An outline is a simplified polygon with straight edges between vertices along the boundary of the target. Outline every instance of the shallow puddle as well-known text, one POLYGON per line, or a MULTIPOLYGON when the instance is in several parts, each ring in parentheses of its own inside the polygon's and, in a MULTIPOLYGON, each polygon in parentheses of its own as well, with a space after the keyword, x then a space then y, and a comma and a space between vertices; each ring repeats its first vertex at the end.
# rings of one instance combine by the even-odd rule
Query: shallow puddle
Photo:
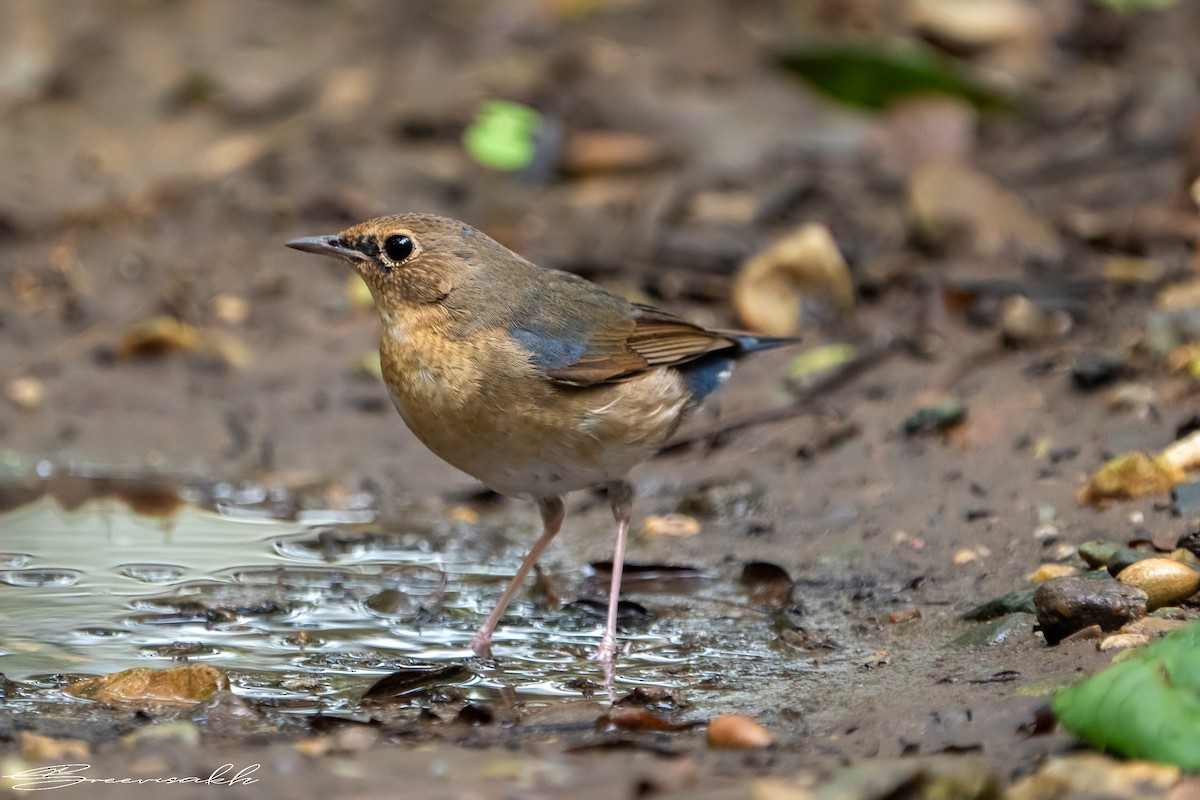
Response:
MULTIPOLYGON (((227 672, 236 693, 269 701, 291 712, 349 711, 377 678, 416 665, 466 665, 448 684, 469 698, 580 696, 600 683, 600 668, 589 658, 599 638, 602 593, 554 609, 539 603, 529 590, 514 604, 496 635, 494 663, 473 658, 467 642, 528 546, 524 536, 513 535, 500 557, 477 542, 468 525, 453 522, 407 531, 373 522, 368 497, 351 510, 302 512, 259 489, 219 487, 181 495, 181 502, 140 503, 111 486, 64 503, 62 491, 45 493, 0 514, 0 672, 24 686, 9 699, 57 700, 66 676, 95 675, 141 666, 167 667, 183 661, 205 661, 227 672)), ((736 583, 699 571, 672 572, 662 586, 651 586, 630 569, 632 596, 653 601, 653 614, 630 603, 617 688, 643 686, 719 688, 752 676, 815 669, 815 663, 774 643, 772 614, 749 606, 736 583)), ((826 655, 820 670, 839 669, 826 655)))

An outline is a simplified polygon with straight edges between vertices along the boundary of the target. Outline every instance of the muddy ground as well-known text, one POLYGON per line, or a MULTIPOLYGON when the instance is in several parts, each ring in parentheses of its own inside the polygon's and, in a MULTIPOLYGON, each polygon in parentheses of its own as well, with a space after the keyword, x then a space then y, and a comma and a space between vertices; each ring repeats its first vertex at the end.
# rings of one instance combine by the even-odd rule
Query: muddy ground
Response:
MULTIPOLYGON (((709 325, 739 326, 728 296, 742 260, 806 221, 828 224, 856 279, 857 305, 845 316, 817 307, 804 318, 805 347, 849 341, 875 356, 837 380, 797 387, 788 380, 795 352, 777 351, 754 359, 680 437, 699 439, 640 468, 635 522, 674 510, 700 487, 738 484, 756 500, 749 509, 709 516, 693 538, 633 538, 629 563, 681 565, 709 571, 706 593, 663 596, 630 585, 627 596, 660 617, 640 630, 662 634, 687 655, 689 637, 704 637, 670 684, 687 703, 664 713, 685 724, 736 711, 762 722, 776 738, 770 749, 744 754, 706 750, 702 728, 663 733, 596 728, 603 706, 579 705, 597 671, 580 645, 553 686, 563 699, 517 693, 550 722, 513 710, 514 725, 463 723, 453 698, 433 711, 445 725, 371 727, 367 739, 345 733, 372 715, 340 708, 351 721, 253 736, 209 726, 199 740, 117 741, 148 721, 113 710, 79 724, 22 695, 0 709, 0 755, 19 768, 23 730, 88 740, 93 775, 206 775, 222 763, 263 765, 241 796, 799 796, 849 762, 990 773, 1004 786, 1080 745, 1037 720, 1050 690, 1110 662, 1091 640, 1048 647, 1028 618, 995 646, 954 645, 970 629, 961 612, 1022 585, 1040 562, 1070 559, 1072 546, 1089 539, 1174 541, 1189 525, 1162 495, 1095 509, 1076 500, 1086 474, 1117 452, 1162 449, 1195 411, 1195 383, 1132 345, 1144 335, 1160 289, 1194 274, 1196 223, 1187 187, 1195 179, 1199 9, 1189 4, 1123 17, 1084 0, 1036 4, 1036 24, 978 46, 925 35, 1016 98, 1012 110, 981 115, 959 104, 855 111, 826 99, 778 67, 771 55, 806 42, 920 38, 903 4, 853 0, 800 2, 307 2, 106 0, 7 4, 0 25, 0 382, 0 443, 8 475, 54 474, 167 475, 193 488, 220 483, 273 487, 301 508, 344 507, 367 497, 379 520, 357 528, 411 531, 440 546, 466 536, 467 551, 513 570, 536 525, 529 504, 493 497, 427 452, 404 428, 379 381, 354 369, 374 348, 376 317, 349 296, 344 272, 281 246, 295 236, 329 233, 378 213, 420 209, 468 220, 541 264, 570 270, 709 325), (563 134, 559 168, 513 177, 474 164, 459 144, 463 128, 490 98, 532 104, 563 134), (914 173, 944 155, 996 179, 1005 201, 964 194, 950 233, 918 236, 909 206, 914 173), (779 564, 796 582, 789 635, 744 597, 738 575, 753 560, 779 564), (1112 355, 1139 390, 1132 408, 1073 384, 1070 367, 1082 355, 1112 355), (132 352, 130 326, 161 314, 213 332, 204 343, 157 355, 132 352), (942 434, 906 436, 904 419, 949 395, 966 404, 966 422, 942 434), (1000 304, 1018 294, 1054 317, 1045 331, 1002 338, 1000 304), (609 161, 570 161, 572 136, 629 132, 609 161), (703 434, 799 400, 800 410, 714 438, 703 434), (1122 280, 1112 257, 1143 257, 1122 280)), ((543 565, 578 595, 584 566, 610 557, 611 517, 600 496, 572 496, 567 527, 543 565)), ((0 587, 5 619, 39 618, 18 587, 0 587)), ((541 592, 522 601, 553 635, 557 611, 541 592)), ((128 787, 90 785, 88 797, 135 796, 128 787)), ((443 656, 459 661, 472 616, 443 656)), ((503 642, 489 679, 505 685, 503 642)), ((512 700, 497 688, 482 695, 495 708, 512 700)), ((103 673, 68 664, 44 673, 103 673)), ((635 672, 637 641, 621 660, 635 672)), ((211 662, 236 674, 236 657, 211 662)))

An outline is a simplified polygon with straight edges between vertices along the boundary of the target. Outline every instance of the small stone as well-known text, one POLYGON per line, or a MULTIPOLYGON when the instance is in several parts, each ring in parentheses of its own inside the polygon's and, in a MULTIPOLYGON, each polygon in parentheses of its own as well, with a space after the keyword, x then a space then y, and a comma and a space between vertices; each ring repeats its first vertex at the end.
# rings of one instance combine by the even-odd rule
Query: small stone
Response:
POLYGON ((1000 308, 1000 327, 1003 341, 1011 347, 1018 347, 1048 338, 1055 332, 1054 320, 1047 312, 1023 295, 1012 295, 1003 301, 1000 308))
POLYGON ((1098 625, 1105 631, 1115 631, 1128 622, 1146 615, 1148 608, 1148 595, 1142 589, 1116 581, 1098 581, 1079 576, 1052 579, 1040 584, 1033 595, 1038 621, 1049 645, 1056 644, 1072 633, 1093 624, 1098 625))
POLYGON ((1035 613, 1034 599, 1034 589, 1023 589, 1009 593, 976 606, 963 614, 961 619, 980 622, 991 620, 1007 615, 1020 613, 1029 614, 1035 613))
POLYGON ((477 524, 480 518, 479 512, 469 506, 463 505, 454 505, 446 511, 446 520, 453 523, 472 525, 477 524))
POLYGON ((904 422, 904 431, 907 436, 929 435, 943 432, 948 429, 960 424, 965 420, 967 413, 966 407, 962 402, 955 399, 948 399, 939 405, 920 408, 913 412, 904 422))
POLYGON ((1200 568, 1200 558, 1190 550, 1182 547, 1180 547, 1168 553, 1166 557, 1176 562, 1190 566, 1194 568, 1200 568))
POLYGON ((1078 555, 1093 569, 1106 567, 1109 561, 1120 545, 1112 542, 1098 541, 1088 541, 1078 546, 1078 555))
POLYGON ((1172 513, 1178 517, 1200 517, 1200 482, 1190 482, 1177 485, 1171 489, 1172 513))
POLYGON ((961 549, 954 554, 953 559, 953 563, 958 566, 966 565, 979 559, 980 555, 977 551, 970 549, 961 549))
POLYGON ((664 515, 653 515, 646 517, 641 530, 642 535, 646 537, 684 537, 695 536, 701 532, 701 524, 696 518, 683 514, 676 513, 664 515))
POLYGON ((1200 557, 1200 527, 1196 527, 1191 530, 1180 537, 1176 544, 1176 547, 1188 550, 1194 555, 1200 557))
POLYGON ((296 751, 309 758, 317 758, 326 755, 332 747, 328 737, 311 737, 297 741, 292 745, 296 751))
POLYGON ((739 518, 760 513, 764 510, 765 490, 761 485, 748 481, 737 481, 732 483, 709 485, 691 492, 682 498, 676 510, 679 513, 704 518, 739 518))
POLYGON ((958 646, 993 646, 1001 644, 1014 632, 1030 624, 1032 615, 1025 613, 1012 613, 997 618, 983 624, 977 625, 955 639, 952 644, 958 646))
MULTIPOLYGON (((43 763, 50 762, 58 764, 86 762, 90 760, 91 752, 89 742, 76 739, 60 739, 41 735, 24 730, 20 735, 20 753, 22 758, 30 762, 43 763)), ((53 788, 48 785, 39 788, 53 788)))
POLYGON ((771 744, 773 740, 771 733, 756 721, 742 715, 721 715, 712 720, 707 727, 706 742, 710 749, 755 749, 765 747, 771 744))
POLYGON ((1131 565, 1140 561, 1150 558, 1151 554, 1131 547, 1119 546, 1113 552, 1106 564, 1107 571, 1114 577, 1131 565))
POLYGON ((1180 619, 1166 619, 1152 614, 1122 626, 1119 632, 1127 634, 1138 634, 1153 638, 1167 635, 1187 625, 1187 621, 1180 619))
POLYGON ((44 384, 38 379, 34 377, 18 377, 9 381, 6 392, 9 401, 17 408, 24 411, 33 411, 39 408, 43 404, 45 396, 44 384))
POLYGON ((1060 644, 1068 644, 1081 641, 1087 641, 1103 639, 1105 634, 1099 625, 1090 625, 1075 632, 1061 640, 1060 644))
POLYGON ((1092 391, 1116 382, 1123 375, 1125 367, 1121 360, 1107 356, 1090 354, 1079 356, 1072 365, 1071 370, 1072 382, 1075 387, 1084 391, 1092 391))
POLYGON ((1101 652, 1108 652, 1144 646, 1149 643, 1149 637, 1142 634, 1133 634, 1120 633, 1108 636, 1098 642, 1097 649, 1101 652))
POLYGON ((1200 572, 1187 565, 1165 558, 1146 558, 1128 566, 1116 576, 1118 581, 1127 585, 1134 586, 1144 591, 1148 598, 1148 609, 1153 610, 1163 606, 1173 605, 1190 597, 1200 590, 1200 572))
POLYGON ((249 313, 249 305, 245 299, 239 296, 226 293, 221 293, 214 296, 211 303, 212 311, 216 318, 229 325, 239 325, 245 322, 249 313))
POLYGON ((1078 575, 1081 571, 1079 567, 1067 564, 1051 563, 1040 564, 1037 570, 1030 574, 1027 580, 1032 583, 1041 583, 1054 578, 1078 575))

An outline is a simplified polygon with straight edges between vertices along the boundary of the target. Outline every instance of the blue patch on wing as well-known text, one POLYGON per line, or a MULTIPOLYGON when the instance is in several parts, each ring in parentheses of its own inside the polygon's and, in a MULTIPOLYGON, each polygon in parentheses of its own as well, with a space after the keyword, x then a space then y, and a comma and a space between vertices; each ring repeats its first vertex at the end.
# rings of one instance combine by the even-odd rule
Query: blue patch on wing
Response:
POLYGON ((730 375, 736 358, 726 353, 716 353, 680 366, 676 368, 684 380, 689 390, 697 400, 703 399, 718 389, 730 375))
POLYGON ((510 330, 509 335, 529 354, 534 365, 545 371, 562 369, 578 362, 586 351, 587 340, 583 330, 574 331, 569 330, 559 334, 522 328, 510 330))

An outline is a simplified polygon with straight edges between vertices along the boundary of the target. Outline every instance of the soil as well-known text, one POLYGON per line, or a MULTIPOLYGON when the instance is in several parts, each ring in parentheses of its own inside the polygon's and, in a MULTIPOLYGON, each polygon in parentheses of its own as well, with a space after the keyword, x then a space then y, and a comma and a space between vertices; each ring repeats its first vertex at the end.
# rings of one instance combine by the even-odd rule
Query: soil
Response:
MULTIPOLYGON (((379 380, 354 369, 376 346, 375 313, 351 298, 344 270, 281 246, 389 211, 425 210, 467 220, 540 264, 567 269, 705 324, 737 327, 728 293, 740 262, 805 221, 827 224, 850 264, 860 295, 850 316, 808 308, 803 348, 847 341, 879 355, 835 381, 800 390, 788 376, 797 352, 782 349, 753 358, 679 436, 700 441, 669 451, 637 470, 636 530, 647 515, 669 513, 703 487, 748 484, 763 500, 749 511, 711 515, 693 538, 634 537, 627 563, 695 566, 712 574, 713 598, 626 590, 681 638, 708 637, 681 680, 685 723, 734 712, 759 720, 776 738, 769 750, 740 753, 706 749, 702 731, 604 731, 586 694, 533 704, 561 720, 393 729, 329 722, 319 756, 298 751, 296 731, 120 743, 118 736, 145 724, 113 713, 90 723, 39 718, 31 705, 8 701, 0 711, 0 756, 17 765, 24 730, 89 740, 93 776, 207 775, 222 763, 262 765, 240 796, 477 797, 504 796, 795 796, 845 765, 950 755, 1007 785, 1081 745, 1039 723, 1052 690, 1111 661, 1091 640, 1047 646, 1029 617, 998 645, 956 646, 969 607, 1025 585, 1030 572, 1088 540, 1173 542, 1194 524, 1162 495, 1096 508, 1076 500, 1086 475, 1115 453, 1161 450, 1195 411, 1195 383, 1129 346, 1146 331, 1159 288, 1194 275, 1195 220, 1186 187, 1195 179, 1199 7, 1117 16, 1085 1, 1047 3, 1025 59, 1002 50, 956 54, 984 72, 1006 68, 1019 90, 1016 110, 985 116, 954 106, 967 131, 945 145, 1021 200, 1052 237, 987 248, 978 228, 932 244, 914 234, 906 193, 922 147, 898 132, 910 111, 865 112, 828 101, 776 65, 771 54, 820 38, 915 37, 898 4, 864 2, 547 2, 441 3, 104 0, 84 6, 57 0, 0 9, 0 160, 0 383, 35 377, 45 396, 34 408, 0 402, 0 451, 7 474, 164 475, 190 486, 251 485, 277 489, 301 508, 333 508, 364 492, 384 529, 428 528, 431 543, 475 534, 474 552, 511 570, 536 529, 531 505, 492 496, 425 450, 398 419, 379 380), (510 176, 474 164, 459 145, 463 128, 488 99, 528 102, 567 138, 586 132, 636 134, 664 158, 510 176), (227 344, 132 357, 122 343, 133 324, 162 314, 213 332, 245 349, 245 364, 227 344), (737 579, 747 562, 774 562, 796 580, 790 638, 780 638, 777 616, 749 613, 737 579), (1107 389, 1083 392, 1070 379, 1072 362, 1095 353, 1120 358, 1127 379, 1154 392, 1141 411, 1112 407, 1107 389), (1016 293, 1070 319, 1069 332, 1004 343, 997 305, 1016 293), (966 422, 941 434, 906 436, 905 418, 949 395, 966 404, 966 422), (1114 282, 1106 265, 1113 256, 1154 259, 1161 269, 1145 281, 1114 282), (799 410, 713 438, 704 434, 800 399, 799 410), (757 655, 744 663, 718 658, 723 638, 757 655), (467 508, 477 526, 452 526, 467 508), (701 214, 698 197, 725 202, 701 214)), ((611 517, 601 496, 580 492, 568 501, 568 524, 543 564, 574 587, 585 565, 611 558, 611 517)), ((147 796, 161 788, 89 784, 88 797, 147 796)), ((0 614, 32 614, 14 587, 2 586, 0 614)), ((526 601, 553 624, 555 608, 538 595, 526 601)), ((492 679, 505 683, 502 646, 492 679)))

